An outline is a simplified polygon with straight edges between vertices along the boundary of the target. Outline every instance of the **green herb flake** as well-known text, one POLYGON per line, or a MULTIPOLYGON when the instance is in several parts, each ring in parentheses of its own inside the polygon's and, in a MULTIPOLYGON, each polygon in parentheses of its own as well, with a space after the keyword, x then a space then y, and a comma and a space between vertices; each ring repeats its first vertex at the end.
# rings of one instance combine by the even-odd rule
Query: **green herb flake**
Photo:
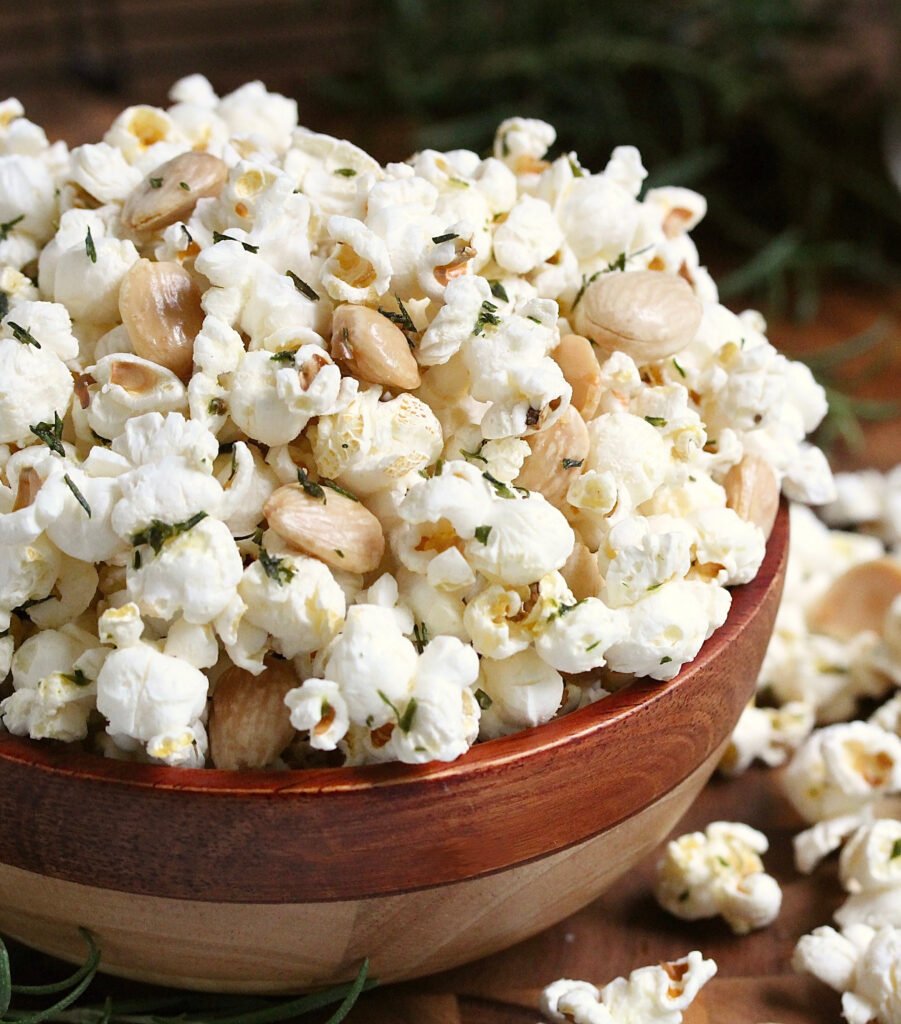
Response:
POLYGON ((455 233, 451 232, 441 235, 432 237, 432 242, 437 245, 441 244, 441 243, 455 239, 460 236, 455 233))
POLYGON ((503 302, 509 303, 509 299, 506 291, 502 283, 498 280, 490 280, 488 283, 493 296, 503 302))
POLYGON ((526 319, 527 319, 537 324, 541 325, 542 321, 537 317, 533 315, 527 315, 526 319))
POLYGON ((142 567, 143 561, 140 549, 136 549, 134 552, 132 562, 132 566, 134 570, 140 570, 142 567))
POLYGON ((482 544, 486 544, 492 528, 490 525, 482 525, 475 528, 474 535, 475 539, 482 544))
POLYGON ((7 321, 7 325, 12 332, 15 339, 21 343, 29 345, 40 349, 41 345, 34 337, 29 330, 12 321, 7 321))
POLYGON ((453 185, 459 188, 470 188, 469 182, 468 182, 458 177, 452 177, 448 179, 448 183, 453 185))
POLYGON ((97 254, 95 244, 92 235, 90 227, 88 227, 85 239, 85 250, 88 257, 95 265, 97 261, 97 254))
POLYGON ((5 241, 13 228, 24 220, 25 214, 23 213, 9 221, 0 223, 0 241, 5 241))
POLYGON ((295 574, 295 570, 286 564, 284 559, 273 556, 268 553, 264 547, 260 546, 259 555, 259 561, 267 577, 280 585, 290 582, 293 578, 295 574))
POLYGON ((548 621, 551 621, 555 618, 562 617, 569 613, 587 600, 587 598, 584 598, 572 604, 559 604, 555 610, 548 617, 548 621))
POLYGON ((348 167, 334 169, 333 173, 345 177, 352 177, 356 176, 357 172, 355 169, 348 167))
MULTIPOLYGON (((240 241, 226 234, 221 233, 217 231, 213 231, 213 240, 214 244, 224 241, 240 241)), ((259 246, 253 245, 242 240, 240 243, 245 250, 251 253, 256 254, 259 250, 259 246)))
POLYGON ((191 191, 191 187, 188 183, 184 181, 179 181, 179 187, 186 191, 191 191))
POLYGON ((149 184, 152 189, 158 189, 162 187, 163 182, 163 178, 160 176, 149 177, 149 184))
POLYGON ((130 539, 133 546, 146 544, 153 548, 154 554, 158 554, 162 548, 169 540, 190 530, 207 516, 207 512, 199 511, 186 520, 170 524, 153 518, 149 526, 133 534, 130 539))
POLYGON ((468 460, 477 460, 487 464, 487 459, 481 454, 481 450, 484 446, 487 440, 483 440, 477 450, 471 451, 464 449, 459 449, 461 455, 468 460))
POLYGON ((590 652, 599 646, 601 642, 600 639, 585 647, 585 653, 590 652))
POLYGON ((398 306, 398 312, 390 311, 380 306, 378 308, 378 312, 384 316, 406 333, 416 333, 417 330, 411 317, 400 298, 395 294, 395 300, 398 306))
POLYGON ((335 554, 340 558, 344 558, 345 556, 342 550, 335 548, 337 549, 333 549, 335 554))
POLYGON ((716 859, 724 867, 729 868, 730 864, 728 860, 719 854, 716 859))
POLYGON ((651 425, 657 427, 664 427, 667 425, 667 421, 664 417, 647 415, 643 418, 651 425))
POLYGON ((672 362, 675 368, 680 375, 684 378, 686 377, 686 373, 684 369, 675 357, 673 357, 672 362))
POLYGON ((91 684, 93 680, 89 679, 81 669, 77 667, 72 674, 63 674, 63 678, 79 687, 85 687, 91 684))
POLYGON ((608 272, 618 271, 623 272, 625 268, 627 257, 625 250, 616 257, 616 259, 608 263, 606 270, 608 272))
POLYGON ((419 654, 423 653, 431 638, 427 625, 423 622, 415 622, 413 631, 410 637, 411 641, 419 654))
POLYGON ((516 498, 514 492, 507 485, 493 477, 489 472, 485 471, 482 475, 494 488, 499 497, 510 499, 516 498))
POLYGON ((76 500, 81 506, 89 519, 92 517, 92 512, 89 504, 82 493, 72 480, 68 474, 64 474, 64 481, 72 493, 76 500))
POLYGON ((293 282, 297 290, 306 297, 312 301, 318 301, 320 298, 319 294, 308 284, 295 273, 289 269, 286 274, 293 282))
POLYGON ((62 444, 63 423, 58 414, 54 412, 54 423, 41 422, 28 428, 36 436, 58 455, 65 456, 65 450, 62 444))
POLYGON ((406 706, 402 715, 398 719, 398 726, 402 732, 407 733, 410 731, 417 706, 416 699, 411 697, 406 706))
POLYGON ((661 665, 669 663, 671 663, 673 659, 669 656, 665 656, 660 659, 660 663, 661 665))
POLYGON ((4 291, 0 290, 0 319, 4 318, 7 314, 9 310, 9 295, 4 291))
POLYGON ((207 410, 210 415, 225 415, 228 410, 227 404, 223 398, 219 397, 214 397, 208 404, 207 410))
POLYGON ((646 588, 647 592, 652 592, 657 590, 662 586, 664 581, 661 581, 653 583, 646 588))
POLYGON ((303 467, 299 467, 297 471, 298 482, 305 493, 315 499, 320 500, 325 504, 327 501, 323 487, 318 483, 309 480, 307 472, 303 467))
POLYGON ((493 700, 485 691, 478 687, 474 692, 474 696, 481 710, 487 710, 493 704, 493 700))
POLYGON ((270 357, 270 361, 285 365, 289 364, 293 365, 295 363, 296 349, 289 350, 283 350, 276 353, 270 357))
POLYGON ((585 176, 585 172, 573 158, 569 156, 568 161, 573 178, 580 178, 585 176))
POLYGON ((353 501, 359 503, 360 499, 355 495, 332 480, 328 479, 322 478, 320 484, 353 501))
POLYGON ((901 837, 894 840, 890 856, 890 859, 895 859, 896 857, 901 856, 901 837))
POLYGON ((567 470, 569 469, 581 467, 585 459, 562 458, 562 467, 567 470))
POLYGON ((485 299, 482 303, 471 334, 478 336, 483 335, 487 327, 494 327, 500 325, 501 321, 496 312, 498 307, 493 303, 485 299))

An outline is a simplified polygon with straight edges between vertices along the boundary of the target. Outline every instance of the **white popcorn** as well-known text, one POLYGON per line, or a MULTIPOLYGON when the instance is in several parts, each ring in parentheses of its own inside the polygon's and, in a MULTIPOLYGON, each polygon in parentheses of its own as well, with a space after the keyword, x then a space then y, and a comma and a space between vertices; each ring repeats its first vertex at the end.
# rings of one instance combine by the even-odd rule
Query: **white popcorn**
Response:
POLYGON ((765 873, 760 855, 768 849, 767 837, 757 830, 739 822, 712 822, 703 832, 689 833, 669 842, 656 868, 655 895, 659 903, 674 916, 689 920, 721 915, 735 934, 743 934, 771 923, 779 913, 782 891, 775 879, 765 873))
POLYGON ((716 964, 696 950, 677 960, 633 970, 627 979, 618 977, 599 990, 588 983, 561 979, 544 988, 540 1003, 541 1012, 554 1022, 581 1024, 681 1024, 683 1011, 689 1007, 702 987, 716 972, 716 964))
POLYGON ((719 771, 730 776, 736 776, 744 772, 757 757, 771 768, 783 764, 790 754, 807 738, 814 726, 814 711, 810 704, 802 701, 788 701, 779 708, 759 707, 752 703, 745 707, 730 738, 729 744, 718 766, 719 771))
MULTIPOLYGON (((0 642, 0 672, 13 657, 14 641, 85 627, 85 678, 98 680, 98 696, 67 681, 77 657, 46 669, 25 688, 15 678, 8 717, 23 733, 65 736, 110 756, 196 767, 206 764, 205 670, 213 681, 232 664, 258 674, 272 655, 293 659, 300 680, 289 700, 303 751, 336 750, 347 764, 454 759, 483 737, 528 727, 607 695, 599 681, 579 687, 562 676, 599 670, 669 680, 696 652, 729 611, 728 586, 752 579, 763 555, 762 534, 727 507, 723 476, 749 452, 769 460, 786 493, 822 501, 832 487, 824 458, 803 440, 825 411, 824 393, 806 369, 774 353, 759 314, 726 311, 688 233, 704 214, 704 198, 684 188, 641 191, 646 172, 635 147, 617 146, 602 172, 590 173, 573 152, 547 159, 555 129, 536 119, 510 118, 498 127, 493 155, 427 150, 385 167, 353 144, 297 126, 297 104, 253 81, 220 98, 205 77, 192 74, 172 86, 169 108, 133 105, 93 144, 51 146, 15 100, 0 104, 0 491, 0 634, 22 619, 0 642), (574 386, 554 357, 581 293, 598 274, 652 268, 687 276, 705 308, 701 329, 679 357, 643 367, 618 351, 601 363, 598 412, 587 421, 589 452, 563 488, 517 486, 522 469, 556 457, 549 429, 568 413, 574 386), (378 520, 387 544, 376 578, 332 570, 269 529, 263 510, 275 487, 296 482, 299 469, 359 497, 378 520), (181 264, 199 290, 202 319, 185 379, 138 353, 118 310, 122 281, 138 257, 181 264), (422 384, 407 392, 363 379, 330 352, 335 305, 352 302, 401 320, 422 384), (152 185, 162 163, 193 153, 212 154, 228 169, 220 193, 186 204, 182 221, 138 235, 121 215, 129 196, 152 185), (517 688, 512 670, 522 668, 532 683, 517 688)), ((901 681, 901 601, 883 630, 840 650, 832 637, 811 638, 798 609, 783 611, 762 686, 774 700, 803 699, 821 722, 901 681)), ((798 600, 815 600, 841 566, 864 559, 866 542, 796 529, 797 560, 786 590, 798 600)), ((759 709, 753 738, 736 738, 734 764, 782 757, 810 717, 759 709)), ((878 531, 901 525, 901 488, 885 483, 878 531)), ((844 834, 833 816, 803 839, 815 851, 844 834)))
POLYGON ((875 929, 864 924, 853 924, 839 932, 828 926, 823 926, 800 938, 795 948, 792 963, 795 970, 810 973, 842 995, 842 1014, 850 1024, 892 1024, 901 1019, 901 930, 890 926, 875 929))

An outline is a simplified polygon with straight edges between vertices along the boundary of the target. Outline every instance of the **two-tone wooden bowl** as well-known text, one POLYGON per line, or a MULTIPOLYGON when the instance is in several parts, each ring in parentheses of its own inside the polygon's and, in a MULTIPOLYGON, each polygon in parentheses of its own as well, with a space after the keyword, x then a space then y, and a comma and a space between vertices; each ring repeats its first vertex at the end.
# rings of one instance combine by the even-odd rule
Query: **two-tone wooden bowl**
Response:
POLYGON ((734 590, 731 614, 694 661, 669 683, 639 681, 593 705, 534 729, 479 745, 454 763, 266 773, 186 770, 118 762, 2 735, 0 747, 0 933, 74 962, 85 956, 78 926, 89 928, 101 948, 103 970, 137 979, 220 991, 287 992, 348 980, 369 955, 372 975, 383 981, 414 977, 466 962, 524 939, 589 903, 658 844, 675 825, 713 771, 755 682, 778 606, 787 555, 788 515, 780 511, 762 568, 754 582, 734 590))

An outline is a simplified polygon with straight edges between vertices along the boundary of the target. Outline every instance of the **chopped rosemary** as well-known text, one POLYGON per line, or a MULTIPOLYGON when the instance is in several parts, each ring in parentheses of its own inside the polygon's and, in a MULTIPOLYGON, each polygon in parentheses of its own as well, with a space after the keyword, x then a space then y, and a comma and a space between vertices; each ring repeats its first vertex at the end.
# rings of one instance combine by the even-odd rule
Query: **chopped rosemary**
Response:
POLYGON ((298 482, 306 494, 315 499, 320 500, 326 504, 326 496, 322 486, 318 483, 309 480, 308 475, 304 467, 299 467, 297 471, 298 482))
POLYGON ((12 332, 15 339, 21 343, 30 345, 37 348, 41 348, 41 345, 27 329, 12 321, 7 321, 7 325, 12 332))
POLYGON ((510 499, 516 498, 512 489, 491 475, 489 472, 486 471, 481 474, 494 488, 499 497, 510 499))
POLYGON ((673 357, 672 362, 675 368, 684 379, 686 377, 686 373, 684 369, 675 357, 673 357))
POLYGON ((576 608, 588 599, 584 598, 572 604, 559 604, 555 610, 548 617, 548 621, 564 616, 576 608))
POLYGON ((9 295, 4 291, 0 290, 0 319, 6 316, 9 310, 9 295))
POLYGON ((657 427, 664 427, 667 425, 667 421, 664 417, 648 415, 643 418, 651 425, 657 427))
POLYGON ((894 840, 890 856, 890 859, 894 859, 899 856, 901 856, 901 838, 899 838, 894 840))
POLYGON ((63 674, 63 678, 79 687, 84 687, 89 685, 93 682, 85 674, 82 669, 78 668, 71 674, 63 674))
POLYGON ((378 695, 391 709, 395 716, 398 726, 402 732, 406 733, 410 730, 417 705, 415 698, 411 697, 407 703, 402 714, 397 707, 381 689, 377 690, 378 695))
POLYGON ((284 559, 273 556, 268 553, 264 547, 260 546, 259 555, 259 561, 267 577, 282 585, 291 581, 295 574, 295 570, 286 564, 284 559))
POLYGON ((421 654, 431 639, 427 625, 423 622, 415 622, 410 639, 419 654, 421 654))
POLYGON ((584 459, 575 459, 566 457, 562 459, 562 467, 565 469, 577 468, 583 466, 584 459))
POLYGON ((474 692, 474 696, 481 710, 487 710, 493 703, 492 699, 485 691, 478 687, 474 692))
POLYGON ((490 280, 488 283, 493 296, 503 302, 509 303, 509 299, 506 291, 502 283, 498 280, 490 280))
POLYGON ((5 241, 7 238, 10 231, 17 225, 24 220, 25 214, 23 213, 9 221, 0 223, 0 241, 5 241))
MULTIPOLYGON (((223 241, 240 241, 226 234, 221 233, 217 231, 213 231, 213 240, 214 244, 223 241)), ((240 243, 246 251, 256 254, 259 250, 259 246, 253 245, 242 240, 240 243)))
POLYGON ((487 464, 487 459, 481 454, 481 450, 487 442, 484 438, 476 451, 471 451, 464 449, 459 449, 461 455, 466 459, 478 460, 487 464))
POLYGON ((321 485, 334 491, 355 502, 359 502, 359 498, 351 492, 342 487, 335 482, 329 479, 321 478, 320 481, 321 485))
POLYGON ((97 261, 97 254, 95 244, 92 235, 90 225, 87 229, 85 240, 85 250, 88 257, 95 265, 97 261))
POLYGON ((355 169, 348 167, 341 167, 343 168, 338 168, 333 171, 334 174, 339 175, 346 177, 351 177, 356 176, 357 172, 355 169))
POLYGON ((153 548, 154 554, 158 554, 162 548, 169 540, 190 530, 208 515, 205 511, 200 511, 183 521, 169 524, 157 519, 152 519, 150 525, 142 530, 135 532, 130 538, 132 545, 136 547, 143 544, 147 544, 153 548))
POLYGON ((41 422, 32 426, 28 429, 58 455, 65 456, 65 450, 62 443, 63 422, 55 411, 54 416, 54 423, 41 422))
POLYGON ((585 648, 585 653, 590 652, 599 646, 601 642, 600 640, 596 640, 585 648))
POLYGON ((539 325, 543 322, 539 318, 535 316, 530 314, 525 318, 539 325))
POLYGON ((411 317, 400 298, 395 294, 395 300, 398 306, 399 312, 389 311, 379 305, 378 312, 390 320, 404 332, 409 333, 415 333, 417 330, 411 317))
POLYGON ((72 493, 76 500, 83 508, 89 519, 92 517, 92 512, 89 504, 82 493, 72 480, 68 474, 64 474, 64 481, 72 493))
POLYGON ((459 237, 459 235, 452 232, 432 237, 432 242, 437 245, 442 243, 459 237))
POLYGON ((661 665, 669 663, 671 663, 673 659, 669 656, 665 656, 661 658, 660 663, 661 665))
POLYGON ((482 303, 471 334, 478 336, 484 334, 487 327, 491 327, 498 326, 501 322, 500 318, 496 315, 497 305, 485 299, 482 303))
POLYGON ((286 274, 293 282, 297 290, 306 297, 312 301, 318 301, 320 298, 319 294, 308 284, 295 273, 289 269, 286 274))
POLYGON ((476 540, 485 545, 492 529, 490 525, 482 525, 475 528, 474 535, 476 540))
POLYGON ((152 189, 157 189, 161 188, 164 179, 160 176, 149 177, 149 184, 152 189))
POLYGON ((190 191, 191 189, 188 183, 184 181, 179 181, 179 187, 186 191, 190 191))
POLYGON ((282 364, 294 364, 297 350, 295 348, 290 350, 284 350, 277 352, 270 357, 270 361, 276 362, 282 364))

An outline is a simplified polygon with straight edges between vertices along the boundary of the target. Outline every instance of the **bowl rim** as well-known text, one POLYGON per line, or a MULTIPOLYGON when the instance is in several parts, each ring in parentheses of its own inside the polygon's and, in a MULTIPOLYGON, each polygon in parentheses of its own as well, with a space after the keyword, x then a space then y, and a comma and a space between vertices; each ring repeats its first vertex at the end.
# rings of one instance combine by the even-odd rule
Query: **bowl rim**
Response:
MULTIPOLYGON (((747 625, 754 629, 761 658, 778 604, 788 547, 788 508, 783 501, 756 579, 734 589, 727 621, 706 641, 697 657, 669 681, 638 679, 600 701, 533 728, 481 743, 453 762, 410 765, 395 762, 368 766, 267 771, 175 768, 118 761, 53 743, 0 734, 0 812, 6 821, 22 818, 23 799, 33 804, 25 822, 0 838, 0 861, 77 881, 184 898, 279 901, 287 897, 316 900, 396 892, 398 871, 409 889, 472 877, 552 853, 604 831, 674 788, 724 741, 723 721, 733 725, 752 692, 757 670, 739 687, 724 687, 709 709, 696 701, 723 661, 739 656, 732 642, 747 625), (266 828, 292 830, 255 879, 245 885, 228 870, 218 879, 173 869, 166 884, 105 862, 101 869, 80 863, 78 836, 103 863, 102 843, 86 827, 69 835, 61 824, 65 806, 97 803, 152 850, 162 831, 184 830, 184 843, 200 843, 217 863, 266 828), (585 758, 585 771, 616 772, 609 747, 617 737, 637 738, 645 725, 664 712, 685 724, 665 740, 673 749, 652 754, 670 773, 666 778, 644 778, 636 766, 628 795, 595 794, 567 792, 574 779, 570 755, 585 758), (415 851, 397 856, 397 871, 379 869, 361 889, 360 878, 341 879, 332 874, 362 862, 367 844, 359 839, 368 822, 378 818, 389 804, 393 822, 429 822, 429 860, 443 859, 437 872, 415 864, 415 851), (495 834, 484 851, 474 851, 452 830, 469 820, 439 821, 454 800, 471 808, 469 824, 477 833, 484 825, 478 811, 495 794, 525 826, 524 836, 495 834), (567 823, 550 842, 519 801, 529 801, 537 771, 565 802, 567 823), (304 880, 266 879, 264 874, 295 865, 297 856, 312 873, 304 880), (235 833, 230 842, 204 834, 202 818, 207 814, 235 833), (309 849, 310 828, 325 849, 309 849)), ((545 814, 557 806, 552 795, 541 806, 545 814)))

